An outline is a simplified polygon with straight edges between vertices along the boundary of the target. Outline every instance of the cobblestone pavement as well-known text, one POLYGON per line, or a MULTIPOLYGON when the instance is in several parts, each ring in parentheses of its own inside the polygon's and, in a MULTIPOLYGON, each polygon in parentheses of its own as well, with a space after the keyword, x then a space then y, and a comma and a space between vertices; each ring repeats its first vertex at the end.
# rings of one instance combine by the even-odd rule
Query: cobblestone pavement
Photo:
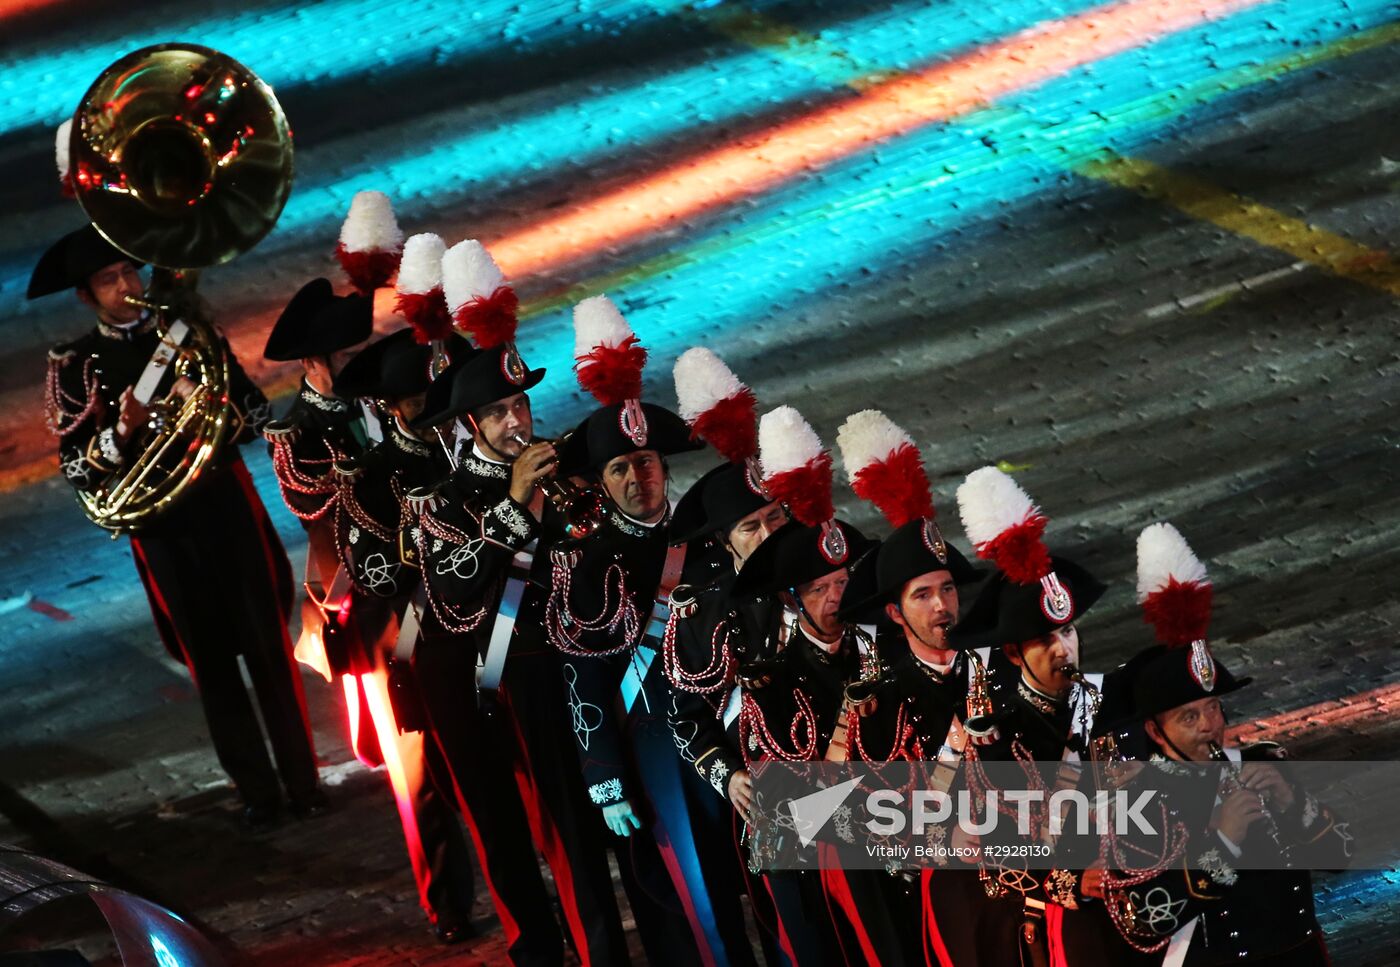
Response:
MULTIPOLYGON (((1393 758, 1399 737, 1394 692, 1355 703, 1349 697, 1400 683, 1400 459, 1397 428, 1400 165, 1395 9, 1368 0, 1285 2, 1242 11, 1005 95, 947 124, 933 124, 712 210, 688 212, 641 238, 586 246, 518 283, 526 308, 521 351, 552 374, 535 396, 542 428, 557 433, 582 411, 569 377, 568 300, 608 289, 653 352, 647 393, 668 403, 670 361, 696 341, 718 349, 764 405, 795 404, 829 443, 847 413, 878 404, 923 447, 949 536, 960 539, 951 498, 961 476, 986 462, 1006 460, 1050 516, 1049 543, 1114 582, 1083 630, 1086 668, 1107 668, 1148 642, 1132 599, 1133 538, 1145 523, 1169 518, 1187 535, 1215 578, 1218 656, 1257 682, 1230 704, 1237 722, 1266 717, 1301 755, 1393 758)), ((405 229, 507 243, 529 227, 653 176, 682 177, 705 151, 877 91, 881 79, 969 49, 1041 20, 1070 17, 1086 4, 890 4, 873 0, 731 3, 481 4, 470 32, 446 26, 443 4, 423 1, 409 13, 384 0, 373 53, 342 23, 324 33, 346 42, 320 62, 321 3, 289 16, 268 1, 239 16, 215 5, 200 36, 270 73, 297 129, 299 182, 283 226, 254 252, 204 276, 203 289, 258 380, 285 393, 289 371, 254 363, 276 310, 306 277, 330 272, 336 221, 356 188, 381 188, 395 197, 405 229)), ((6 21, 0 69, 0 306, 8 320, 0 360, 0 833, 145 892, 199 919, 250 964, 416 964, 499 960, 499 934, 454 951, 434 944, 418 911, 385 784, 350 762, 334 691, 307 679, 319 750, 338 808, 332 816, 254 837, 242 833, 186 675, 162 654, 124 542, 109 542, 81 518, 53 467, 39 403, 46 348, 86 325, 62 298, 26 305, 18 292, 41 243, 76 224, 77 213, 52 192, 51 125, 21 121, 29 57, 80 43, 68 8, 39 5, 6 21)), ((1392 964, 1400 873, 1325 879, 1319 900, 1339 966, 1392 964)), ((121 20, 83 0, 91 37, 163 39, 185 19, 176 3, 131 5, 121 20)), ((250 451, 250 466, 295 559, 305 551, 296 525, 278 506, 266 461, 250 451)), ((869 510, 838 489, 843 514, 880 533, 869 510)), ((390 294, 379 293, 378 324, 393 326, 390 294)), ((695 478, 703 459, 676 463, 680 482, 695 478)))

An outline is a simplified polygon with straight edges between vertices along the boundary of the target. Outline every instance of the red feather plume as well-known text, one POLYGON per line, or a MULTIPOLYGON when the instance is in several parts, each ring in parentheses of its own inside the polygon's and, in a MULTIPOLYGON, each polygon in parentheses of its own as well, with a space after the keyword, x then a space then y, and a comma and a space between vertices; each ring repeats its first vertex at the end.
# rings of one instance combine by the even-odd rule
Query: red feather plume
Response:
POLYGON ((1148 595, 1142 602, 1144 620, 1153 626, 1158 640, 1171 647, 1182 647, 1206 638, 1212 607, 1213 591, 1211 585, 1194 582, 1180 582, 1170 577, 1166 586, 1148 595))
POLYGON ((60 177, 60 186, 63 197, 70 199, 76 198, 76 188, 73 176, 70 174, 60 177))
POLYGON ((695 419, 691 429, 692 439, 705 441, 715 448, 728 462, 740 464, 757 453, 758 447, 756 412, 756 398, 751 389, 746 387, 738 393, 719 401, 695 419))
POLYGON ((906 443, 900 445, 883 460, 869 465, 856 473, 852 480, 852 488, 856 495, 876 505, 895 530, 913 520, 935 516, 930 486, 918 449, 906 443))
POLYGON ((1004 530, 993 539, 977 546, 978 557, 993 561, 1009 580, 1018 584, 1034 584, 1053 570, 1048 550, 1043 542, 1042 537, 1047 521, 1043 515, 1035 514, 1024 521, 1004 530))
POLYGON ((454 318, 458 327, 471 335, 480 349, 491 349, 513 342, 518 328, 518 298, 513 288, 507 285, 498 286, 489 296, 473 299, 457 308, 454 318))
POLYGON ((401 253, 394 250, 359 251, 355 252, 347 251, 342 244, 338 244, 335 251, 335 256, 353 286, 361 295, 372 296, 376 289, 385 285, 398 269, 401 253))
POLYGON ((452 319, 439 286, 426 293, 397 293, 396 308, 413 328, 415 340, 421 344, 427 344, 435 340, 446 340, 452 333, 452 319))
POLYGON ((587 354, 577 358, 575 368, 580 385, 604 406, 616 405, 630 399, 639 399, 642 391, 642 372, 647 359, 647 352, 640 344, 637 337, 633 334, 618 347, 596 346, 587 354))
POLYGON ((807 526, 819 526, 835 517, 832 495, 832 462, 830 454, 825 452, 801 466, 766 477, 764 484, 772 498, 785 503, 794 519, 807 526))

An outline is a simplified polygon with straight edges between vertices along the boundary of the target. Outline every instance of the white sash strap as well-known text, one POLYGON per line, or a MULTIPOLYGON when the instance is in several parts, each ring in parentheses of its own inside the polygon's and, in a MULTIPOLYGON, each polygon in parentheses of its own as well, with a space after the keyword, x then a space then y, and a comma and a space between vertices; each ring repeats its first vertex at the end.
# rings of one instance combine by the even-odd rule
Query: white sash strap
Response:
POLYGON ((686 544, 668 547, 661 579, 653 606, 646 625, 644 639, 633 652, 620 686, 620 693, 625 713, 630 712, 642 690, 644 680, 659 651, 670 611, 670 597, 680 578, 686 552, 686 544))
POLYGON ((486 653, 477 669, 477 681, 479 689, 493 691, 499 688, 524 592, 528 582, 537 541, 532 541, 529 545, 517 552, 510 562, 506 583, 493 625, 486 653))
POLYGON ((1173 935, 1168 945, 1161 967, 1183 967, 1199 918, 1196 917, 1180 928, 1173 935))
POLYGON ((723 724, 726 730, 730 727, 739 714, 742 704, 742 687, 736 684, 730 694, 722 718, 723 724))
POLYGON ((175 359, 178 349, 189 335, 190 327, 182 320, 175 320, 169 327, 140 376, 133 390, 134 397, 144 405, 150 402, 164 375, 171 362, 175 359))

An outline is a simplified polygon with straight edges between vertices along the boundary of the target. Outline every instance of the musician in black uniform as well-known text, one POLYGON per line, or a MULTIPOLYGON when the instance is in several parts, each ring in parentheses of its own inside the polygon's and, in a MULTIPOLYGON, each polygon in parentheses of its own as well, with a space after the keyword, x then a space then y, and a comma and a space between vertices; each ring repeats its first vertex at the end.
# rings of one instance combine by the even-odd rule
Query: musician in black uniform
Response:
MULTIPOLYGON (((191 668, 218 758, 245 802, 244 819, 253 826, 269 824, 281 810, 278 776, 298 816, 317 815, 329 806, 321 790, 301 681, 292 657, 286 624, 292 600, 292 581, 287 557, 236 449, 257 436, 270 416, 267 401, 223 343, 229 364, 230 429, 224 446, 186 494, 131 536, 133 554, 166 650, 191 668), (274 769, 237 663, 242 654, 252 680, 277 764, 274 769)), ((44 254, 32 275, 27 294, 32 299, 70 289, 97 318, 92 332, 50 351, 47 402, 51 430, 59 437, 60 465, 66 480, 79 491, 94 492, 140 456, 143 431, 153 412, 133 392, 162 340, 154 317, 124 299, 143 294, 139 266, 88 226, 64 237, 44 254)), ((186 397, 193 387, 167 365, 151 398, 186 397)))
POLYGON ((672 523, 673 541, 688 541, 697 560, 708 559, 709 565, 687 570, 686 578, 699 583, 679 586, 672 597, 672 616, 662 654, 672 695, 669 719, 675 743, 683 758, 694 765, 698 777, 718 795, 697 798, 692 805, 693 822, 713 906, 728 915, 720 925, 732 963, 752 962, 738 900, 740 892, 750 892, 766 958, 775 963, 779 955, 773 913, 765 891, 745 875, 740 839, 752 799, 752 781, 739 744, 738 722, 741 694, 736 672, 742 664, 773 656, 765 651, 775 639, 782 608, 768 597, 736 602, 729 597, 740 568, 759 545, 788 521, 786 510, 763 491, 755 462, 724 463, 702 476, 678 502, 672 523))
POLYGON ((452 369, 431 388, 423 422, 439 427, 460 420, 470 435, 455 472, 418 505, 417 535, 428 599, 439 624, 462 628, 471 639, 470 656, 481 665, 477 684, 487 716, 481 722, 486 738, 514 768, 532 835, 551 868, 566 927, 583 964, 627 963, 627 948, 607 860, 605 827, 586 794, 575 754, 559 657, 543 633, 544 596, 549 572, 548 548, 563 526, 538 487, 556 471, 555 444, 535 438, 529 391, 544 378, 544 369, 528 370, 512 347, 505 345, 482 350, 469 364, 452 369))
MULTIPOLYGON (((937 763, 922 787, 951 792, 959 788, 959 766, 968 735, 963 727, 970 670, 965 653, 952 647, 946 636, 959 615, 959 590, 984 576, 944 537, 933 517, 919 517, 898 527, 860 567, 874 569, 874 590, 868 598, 843 604, 841 616, 851 622, 879 607, 902 635, 908 648, 886 666, 879 678, 865 685, 849 723, 846 746, 851 761, 937 763)), ((923 955, 923 936, 942 935, 932 945, 956 950, 963 923, 945 912, 935 933, 923 921, 918 876, 862 870, 823 870, 824 884, 860 935, 867 961, 892 964, 917 962, 923 955)), ((957 886, 980 892, 975 874, 955 864, 946 872, 939 870, 929 895, 934 906, 957 886)), ((949 845, 959 845, 956 829, 949 845)))
MULTIPOLYGON (((336 491, 328 512, 337 557, 332 565, 348 577, 350 599, 331 601, 331 650, 342 654, 346 674, 366 700, 368 713, 361 728, 376 735, 394 792, 421 904, 440 940, 450 944, 471 935, 469 923, 474 889, 471 856, 454 812, 450 776, 436 743, 424 737, 419 724, 401 721, 395 713, 388 688, 389 659, 418 577, 414 554, 403 555, 407 492, 434 484, 451 470, 450 457, 435 434, 412 430, 409 422, 422 411, 433 349, 415 342, 407 328, 379 340, 351 358, 332 384, 336 399, 376 401, 383 409, 382 440, 360 456, 339 456, 330 471, 336 491)), ((472 350, 466 340, 455 336, 444 350, 464 360, 472 350)))
MULTIPOLYGON (((350 586, 344 579, 337 585, 339 557, 334 530, 334 505, 337 491, 334 462, 362 454, 368 444, 362 410, 358 402, 334 394, 334 378, 372 334, 373 301, 363 296, 336 297, 329 281, 318 277, 297 291, 276 321, 265 346, 264 358, 279 362, 300 361, 304 376, 299 390, 285 416, 268 424, 264 433, 269 442, 273 468, 285 505, 301 522, 309 540, 301 612, 302 626, 295 656, 331 681, 345 671, 347 658, 342 649, 328 656, 325 645, 344 640, 322 634, 328 614, 340 606, 333 596, 343 596, 350 586)), ((369 710, 357 679, 351 679, 355 700, 346 703, 355 755, 372 768, 382 763, 374 730, 368 726, 369 710)))
MULTIPOLYGON (((1286 756, 1275 742, 1259 742, 1239 748, 1227 746, 1222 698, 1248 685, 1252 679, 1235 677, 1211 652, 1206 639, 1212 591, 1204 569, 1176 530, 1166 523, 1148 526, 1139 539, 1139 598, 1160 642, 1137 654, 1114 679, 1115 694, 1105 694, 1105 704, 1120 708, 1135 725, 1149 765, 1128 782, 1129 796, 1137 782, 1158 790, 1166 808, 1164 829, 1178 829, 1180 854, 1142 872, 1111 871, 1106 884, 1116 925, 1133 948, 1159 954, 1152 962, 1176 965, 1258 964, 1273 967, 1322 967, 1330 962, 1315 911, 1310 870, 1345 868, 1352 848, 1348 825, 1287 776, 1277 763, 1286 756), (1219 775, 1192 764, 1220 761, 1219 775)), ((1164 839, 1153 838, 1117 855, 1139 858, 1162 854, 1164 839)))
MULTIPOLYGON (((877 674, 878 661, 873 642, 836 615, 849 578, 848 568, 870 546, 857 529, 842 521, 832 521, 830 527, 805 525, 794 519, 774 533, 746 561, 731 591, 731 602, 745 610, 753 609, 755 599, 766 599, 776 605, 768 640, 759 653, 775 657, 750 662, 738 672, 745 686, 739 718, 740 743, 747 769, 762 761, 819 761, 829 758, 848 683, 877 674), (838 530, 845 553, 821 550, 824 540, 831 547, 830 531, 838 530)), ((765 882, 776 909, 783 949, 793 961, 801 965, 842 963, 841 949, 852 945, 833 934, 818 874, 814 871, 766 872, 765 882)), ((755 865, 762 866, 766 856, 761 843, 749 842, 755 865)))

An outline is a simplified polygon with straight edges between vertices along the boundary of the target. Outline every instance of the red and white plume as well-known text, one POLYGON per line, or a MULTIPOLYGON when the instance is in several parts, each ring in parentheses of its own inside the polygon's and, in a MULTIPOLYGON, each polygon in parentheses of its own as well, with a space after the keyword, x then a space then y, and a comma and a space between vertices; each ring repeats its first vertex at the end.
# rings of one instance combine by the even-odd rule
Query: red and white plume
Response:
POLYGON ((751 389, 739 380, 716 354, 704 347, 692 347, 677 359, 673 371, 679 414, 690 426, 692 439, 705 440, 732 463, 740 464, 757 454, 756 399, 751 389))
POLYGON ((72 123, 71 118, 59 124, 56 132, 55 143, 55 159, 63 195, 70 198, 74 197, 75 191, 70 169, 70 147, 72 123))
POLYGON ((632 329, 613 302, 603 294, 580 301, 574 308, 575 344, 575 369, 580 385, 604 406, 616 405, 630 399, 640 399, 642 387, 642 372, 648 356, 632 329))
POLYGON ((910 521, 935 516, 930 486, 919 451, 909 435, 880 411, 870 409, 851 414, 838 430, 837 445, 853 491, 861 498, 875 504, 893 528, 897 529, 910 521))
POLYGON ((398 225, 388 195, 378 191, 359 191, 352 199, 349 211, 342 226, 335 255, 350 281, 359 293, 369 296, 378 288, 386 285, 398 269, 404 246, 404 236, 398 225))
POLYGON ((1168 523, 1156 523, 1145 528, 1137 539, 1137 599, 1143 609, 1145 621, 1154 627, 1157 639, 1168 646, 1183 647, 1205 639, 1210 618, 1213 591, 1204 566, 1175 527, 1168 523))
POLYGON ((469 334, 480 349, 491 349, 514 342, 518 324, 518 298, 487 249, 478 240, 470 239, 458 243, 447 250, 442 260, 442 284, 446 303, 458 328, 469 334))
POLYGON ((1019 584, 1034 584, 1053 571, 1049 551, 1041 540, 1047 521, 1027 493, 1006 474, 991 465, 971 472, 959 487, 956 495, 963 527, 980 558, 992 561, 1012 581, 1019 584))
POLYGON ((448 338, 452 330, 452 320, 447 308, 442 287, 442 262, 447 246, 437 234, 425 233, 412 236, 404 243, 402 259, 398 270, 396 308, 412 326, 416 341, 423 344, 448 338))
POLYGON ((764 473, 764 486, 772 498, 786 504, 793 517, 806 526, 820 526, 835 516, 832 498, 832 460, 814 430, 793 407, 782 406, 761 416, 758 433, 760 460, 764 473))

